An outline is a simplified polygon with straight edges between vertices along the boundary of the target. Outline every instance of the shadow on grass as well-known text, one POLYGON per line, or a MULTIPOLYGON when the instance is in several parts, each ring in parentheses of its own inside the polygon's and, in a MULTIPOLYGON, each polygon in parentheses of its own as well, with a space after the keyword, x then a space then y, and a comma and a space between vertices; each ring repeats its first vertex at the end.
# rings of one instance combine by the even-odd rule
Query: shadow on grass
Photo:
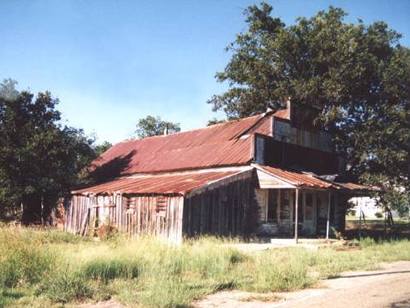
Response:
POLYGON ((344 275, 336 275, 332 277, 327 278, 329 279, 348 278, 357 278, 364 277, 379 276, 384 275, 399 274, 403 274, 410 273, 410 270, 405 270, 407 271, 391 271, 387 272, 369 273, 358 274, 344 275))
POLYGON ((4 307, 21 298, 25 296, 26 295, 22 292, 14 290, 9 289, 3 290, 0 289, 0 307, 4 307))
POLYGON ((371 238, 377 242, 381 241, 390 240, 399 240, 406 239, 410 240, 410 223, 406 222, 398 222, 391 226, 385 226, 384 222, 379 220, 368 220, 360 226, 359 221, 347 221, 347 227, 344 235, 349 239, 371 238))

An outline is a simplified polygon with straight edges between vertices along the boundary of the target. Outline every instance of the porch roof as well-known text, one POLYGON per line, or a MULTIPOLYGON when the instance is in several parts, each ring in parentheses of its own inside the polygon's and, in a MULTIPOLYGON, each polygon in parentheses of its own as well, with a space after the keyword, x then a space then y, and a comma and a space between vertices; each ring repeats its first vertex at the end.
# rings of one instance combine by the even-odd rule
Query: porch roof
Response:
MULTIPOLYGON (((285 184, 283 188, 287 188, 286 184, 289 186, 293 188, 322 189, 330 189, 349 192, 349 193, 362 194, 372 191, 379 190, 377 188, 359 184, 350 182, 337 182, 323 179, 319 177, 314 174, 300 171, 288 170, 276 167, 254 164, 253 165, 254 167, 267 173, 273 177, 280 180, 285 184)), ((280 188, 279 186, 276 188, 280 188)))
POLYGON ((318 178, 311 174, 298 171, 291 171, 276 167, 261 165, 254 164, 254 167, 267 173, 273 177, 278 179, 282 181, 295 188, 302 188, 325 189, 336 188, 334 184, 330 182, 322 180, 318 178))

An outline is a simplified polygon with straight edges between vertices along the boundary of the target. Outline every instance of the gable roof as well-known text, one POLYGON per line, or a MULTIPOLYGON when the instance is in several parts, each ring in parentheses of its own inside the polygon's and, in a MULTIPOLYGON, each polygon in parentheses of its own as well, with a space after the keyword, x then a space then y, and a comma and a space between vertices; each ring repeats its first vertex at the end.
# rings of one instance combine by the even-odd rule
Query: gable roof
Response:
POLYGON ((253 157, 252 148, 252 138, 251 134, 256 132, 266 134, 271 133, 271 114, 267 113, 214 125, 204 128, 162 136, 157 136, 136 140, 129 140, 116 144, 92 163, 91 170, 108 170, 111 176, 127 175, 137 173, 152 173, 215 167, 245 165, 252 161, 253 157))

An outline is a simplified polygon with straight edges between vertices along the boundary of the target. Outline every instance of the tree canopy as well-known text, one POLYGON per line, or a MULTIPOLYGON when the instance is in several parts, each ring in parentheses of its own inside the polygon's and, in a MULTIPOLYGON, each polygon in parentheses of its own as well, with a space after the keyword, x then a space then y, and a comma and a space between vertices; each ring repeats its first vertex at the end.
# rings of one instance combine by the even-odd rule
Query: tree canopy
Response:
POLYGON ((410 168, 410 50, 400 45, 401 36, 384 22, 380 21, 367 25, 360 19, 355 23, 347 23, 344 19, 347 14, 342 9, 331 7, 327 10, 319 12, 311 18, 298 18, 294 24, 288 26, 280 19, 272 16, 272 7, 266 3, 251 6, 245 10, 247 30, 237 35, 235 40, 227 48, 231 58, 223 71, 216 74, 216 79, 220 82, 227 82, 229 87, 226 92, 212 97, 208 102, 213 105, 214 110, 223 110, 229 118, 243 117, 265 111, 268 106, 277 110, 288 97, 293 104, 313 105, 322 109, 319 120, 323 127, 334 135, 334 140, 339 154, 344 156, 348 164, 348 174, 365 182, 382 184, 389 190, 396 190, 408 195, 410 190, 409 178, 410 168), (404 191, 398 187, 407 187, 404 191))
MULTIPOLYGON (((39 93, 36 97, 31 93, 27 91, 18 92, 15 88, 16 83, 8 80, 0 85, 0 212, 7 207, 20 207, 21 203, 28 212, 38 206, 40 200, 43 204, 48 204, 48 200, 54 199, 67 193, 72 186, 79 184, 81 180, 81 172, 96 155, 92 146, 93 140, 86 137, 82 130, 62 125, 60 121, 60 112, 56 110, 57 101, 49 92, 39 93)), ((34 215, 41 215, 37 211, 34 215)))
POLYGON ((152 136, 163 135, 166 130, 170 134, 175 133, 180 131, 180 124, 176 123, 168 122, 163 120, 158 116, 156 117, 149 115, 148 116, 139 120, 136 126, 136 133, 139 138, 143 138, 152 136))
POLYGON ((113 146, 112 145, 110 142, 106 141, 103 142, 103 143, 96 145, 94 149, 97 157, 98 156, 99 156, 113 146))

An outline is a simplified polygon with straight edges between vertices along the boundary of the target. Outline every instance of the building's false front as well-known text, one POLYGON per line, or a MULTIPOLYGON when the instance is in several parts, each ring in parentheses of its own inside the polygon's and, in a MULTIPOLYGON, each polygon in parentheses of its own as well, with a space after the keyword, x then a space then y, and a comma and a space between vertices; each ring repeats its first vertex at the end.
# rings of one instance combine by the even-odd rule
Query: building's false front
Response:
POLYGON ((186 132, 121 142, 102 154, 93 164, 96 174, 105 181, 100 184, 74 191, 66 216, 65 229, 71 232, 83 234, 100 224, 110 223, 120 231, 132 234, 153 234, 179 243, 184 237, 193 237, 198 235, 287 237, 320 235, 325 236, 335 230, 343 232, 347 202, 350 197, 363 191, 365 187, 351 183, 340 183, 328 180, 343 170, 344 164, 333 151, 330 135, 311 124, 316 115, 314 109, 296 108, 289 105, 287 109, 262 114, 186 132))

